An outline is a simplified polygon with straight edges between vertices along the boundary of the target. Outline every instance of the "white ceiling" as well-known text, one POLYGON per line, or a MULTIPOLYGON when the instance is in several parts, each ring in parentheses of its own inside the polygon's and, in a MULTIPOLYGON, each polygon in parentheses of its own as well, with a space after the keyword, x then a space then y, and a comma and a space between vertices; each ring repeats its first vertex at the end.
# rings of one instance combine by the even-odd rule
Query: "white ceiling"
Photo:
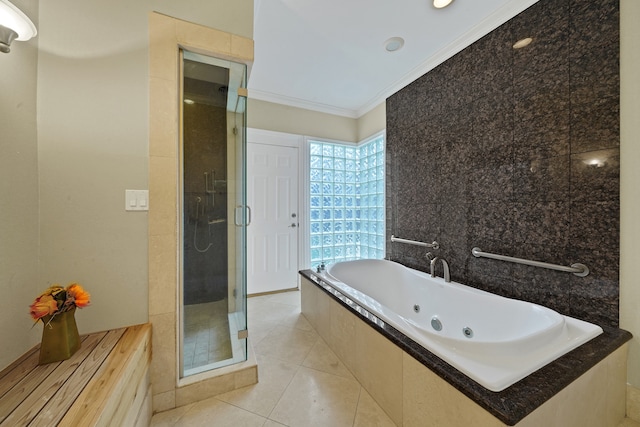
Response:
POLYGON ((455 0, 448 8, 437 10, 432 5, 432 0, 255 0, 254 32, 255 48, 255 60, 248 84, 251 98, 355 118, 360 117, 392 94, 533 4, 538 0, 455 0), (384 42, 392 37, 402 37, 405 41, 404 48, 395 52, 386 52, 384 42))

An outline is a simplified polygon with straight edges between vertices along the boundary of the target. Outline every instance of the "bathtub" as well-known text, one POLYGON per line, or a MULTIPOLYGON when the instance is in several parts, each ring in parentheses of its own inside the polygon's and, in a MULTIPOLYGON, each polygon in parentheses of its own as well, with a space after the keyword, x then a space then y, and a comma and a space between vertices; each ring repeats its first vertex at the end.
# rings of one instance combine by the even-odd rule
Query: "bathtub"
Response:
POLYGON ((329 265, 324 273, 314 275, 317 282, 328 285, 373 314, 377 321, 387 323, 432 353, 436 355, 487 389, 495 392, 503 390, 561 356, 604 332, 599 326, 566 316, 536 304, 506 298, 453 282, 447 283, 440 277, 433 278, 429 275, 387 260, 356 260, 329 265))

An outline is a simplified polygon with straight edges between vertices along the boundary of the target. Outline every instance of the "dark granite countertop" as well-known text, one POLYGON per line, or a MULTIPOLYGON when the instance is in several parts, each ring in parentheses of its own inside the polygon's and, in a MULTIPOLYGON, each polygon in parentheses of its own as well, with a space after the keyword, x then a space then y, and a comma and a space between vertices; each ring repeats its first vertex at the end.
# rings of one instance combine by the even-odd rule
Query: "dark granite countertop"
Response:
MULTIPOLYGON (((631 333, 621 329, 604 326, 602 334, 538 370, 504 390, 499 392, 490 391, 468 377, 391 326, 371 318, 366 311, 349 304, 334 293, 320 286, 323 291, 413 357, 507 425, 514 425, 520 421, 576 379, 632 338, 631 333)), ((299 273, 314 283, 311 270, 304 270, 299 273)))

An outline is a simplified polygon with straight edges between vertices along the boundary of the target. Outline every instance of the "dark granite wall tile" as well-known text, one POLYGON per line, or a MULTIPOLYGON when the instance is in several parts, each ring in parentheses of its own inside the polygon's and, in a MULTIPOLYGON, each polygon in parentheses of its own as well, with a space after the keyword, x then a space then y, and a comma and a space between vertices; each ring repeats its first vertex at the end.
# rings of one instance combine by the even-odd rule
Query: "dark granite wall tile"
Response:
POLYGON ((584 52, 582 56, 570 59, 570 80, 571 102, 574 104, 583 104, 592 102, 595 99, 607 98, 619 93, 619 85, 620 85, 618 69, 619 69, 619 53, 618 44, 610 45, 601 51, 592 50, 584 52), (602 61, 611 64, 617 64, 613 67, 601 67, 602 61))
POLYGON ((555 157, 570 154, 570 121, 571 115, 569 109, 561 111, 557 111, 550 114, 542 115, 537 116, 525 121, 518 121, 514 123, 514 155, 516 161, 523 160, 531 160, 555 157))
POLYGON ((569 27, 572 50, 571 57, 579 56, 594 49, 608 48, 610 46, 614 46, 617 48, 619 41, 619 1, 614 1, 570 0, 570 23, 569 27))
POLYGON ((446 86, 446 92, 442 95, 443 105, 443 111, 447 111, 461 107, 466 106, 473 101, 474 97, 473 74, 475 70, 474 63, 471 61, 472 49, 465 49, 456 55, 448 61, 450 65, 447 78, 446 86), (445 109, 446 105, 450 108, 445 109))
POLYGON ((516 197, 520 202, 527 203, 538 201, 561 201, 568 200, 570 192, 570 157, 567 155, 557 157, 536 159, 532 160, 519 160, 515 162, 514 173, 514 183, 513 185, 517 192, 516 197))
POLYGON ((514 237, 514 230, 515 208, 513 203, 489 202, 482 202, 469 205, 467 212, 469 226, 467 230, 469 240, 473 246, 480 246, 486 251, 489 246, 497 248, 503 252, 509 247, 514 237))
MULTIPOLYGON (((424 241, 438 240, 442 248, 429 251, 448 260, 453 280, 506 296, 532 301, 582 319, 613 326, 618 325, 619 207, 619 10, 618 0, 542 0, 389 98, 387 102, 387 234, 424 241), (585 263, 591 271, 587 277, 472 256, 471 249, 476 245, 484 251, 563 265, 585 263), (511 45, 522 37, 533 37, 533 44, 516 51, 511 45)), ((424 248, 387 242, 388 257, 423 271, 429 270, 424 248)))
MULTIPOLYGON (((205 206, 196 200, 207 200, 203 176, 205 172, 215 171, 216 180, 224 180, 226 176, 226 114, 225 108, 199 104, 194 108, 185 109, 184 120, 185 125, 184 142, 184 197, 185 213, 184 224, 184 304, 195 304, 221 300, 227 297, 227 235, 223 232, 224 228, 217 228, 207 225, 207 219, 225 218, 227 210, 227 198, 226 191, 218 191, 216 195, 216 206, 205 206), (213 243, 212 247, 204 253, 195 249, 206 248, 209 243, 213 243)), ((184 81, 192 87, 197 84, 193 81, 184 81)), ((199 87, 194 90, 201 92, 208 89, 199 87)))
POLYGON ((512 44, 519 40, 529 37, 533 40, 530 45, 524 48, 513 50, 513 75, 516 82, 529 79, 548 70, 554 70, 568 65, 569 42, 569 7, 568 0, 548 1, 543 1, 532 7, 529 13, 522 14, 510 21, 508 25, 512 28, 512 44), (540 9, 540 13, 536 14, 536 9, 540 9))
POLYGON ((467 201, 476 203, 489 202, 511 202, 514 198, 514 175, 513 164, 498 163, 492 163, 490 158, 485 164, 480 164, 470 168, 468 175, 468 182, 467 186, 468 194, 466 198, 467 201))
POLYGON ((620 159, 619 148, 606 150, 594 151, 572 155, 571 158, 571 201, 585 201, 592 200, 619 202, 620 186, 620 159))
POLYGON ((562 67, 550 70, 536 75, 526 80, 522 80, 514 85, 515 115, 515 121, 528 121, 541 116, 545 116, 555 112, 566 111, 569 107, 569 69, 568 65, 563 65, 562 67))
POLYGON ((415 91, 416 101, 416 108, 420 109, 422 118, 434 117, 442 112, 442 95, 444 91, 438 84, 437 80, 433 74, 427 74, 424 79, 416 80, 409 88, 415 91))
POLYGON ((609 256, 619 251, 619 203, 610 201, 603 202, 599 201, 588 201, 586 202, 571 202, 571 225, 570 246, 579 249, 587 250, 606 249, 602 252, 602 256, 609 256))
POLYGON ((549 202, 522 203, 518 202, 514 204, 514 230, 513 237, 514 243, 538 244, 550 247, 558 247, 563 248, 567 246, 570 232, 569 222, 570 220, 569 214, 570 203, 567 201, 553 201, 549 202))
POLYGON ((513 39, 511 28, 507 26, 502 26, 485 36, 470 47, 470 49, 473 54, 471 58, 473 67, 472 74, 474 97, 479 98, 492 94, 500 94, 504 89, 512 84, 513 78, 513 48, 512 50, 513 39))
POLYGON ((475 166, 500 163, 507 163, 513 161, 514 151, 514 124, 513 91, 508 86, 502 90, 475 100, 472 106, 473 110, 471 114, 473 125, 473 132, 470 147, 472 154, 471 164, 475 166))
POLYGON ((619 115, 620 117, 619 102, 619 97, 617 93, 610 97, 593 99, 591 102, 579 104, 572 104, 571 117, 571 150, 572 154, 598 150, 619 146, 620 136, 619 115))

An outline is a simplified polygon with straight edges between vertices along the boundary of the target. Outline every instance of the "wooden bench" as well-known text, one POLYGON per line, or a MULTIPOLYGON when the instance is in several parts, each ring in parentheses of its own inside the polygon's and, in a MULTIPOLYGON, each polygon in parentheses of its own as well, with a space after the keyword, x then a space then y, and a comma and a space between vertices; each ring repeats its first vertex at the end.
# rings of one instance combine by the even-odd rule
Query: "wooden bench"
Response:
POLYGON ((144 324, 82 336, 82 346, 69 360, 38 366, 39 344, 0 373, 0 426, 67 426, 71 427, 86 426, 149 426, 151 414, 151 393, 149 377, 149 369, 151 358, 151 324, 144 324))

